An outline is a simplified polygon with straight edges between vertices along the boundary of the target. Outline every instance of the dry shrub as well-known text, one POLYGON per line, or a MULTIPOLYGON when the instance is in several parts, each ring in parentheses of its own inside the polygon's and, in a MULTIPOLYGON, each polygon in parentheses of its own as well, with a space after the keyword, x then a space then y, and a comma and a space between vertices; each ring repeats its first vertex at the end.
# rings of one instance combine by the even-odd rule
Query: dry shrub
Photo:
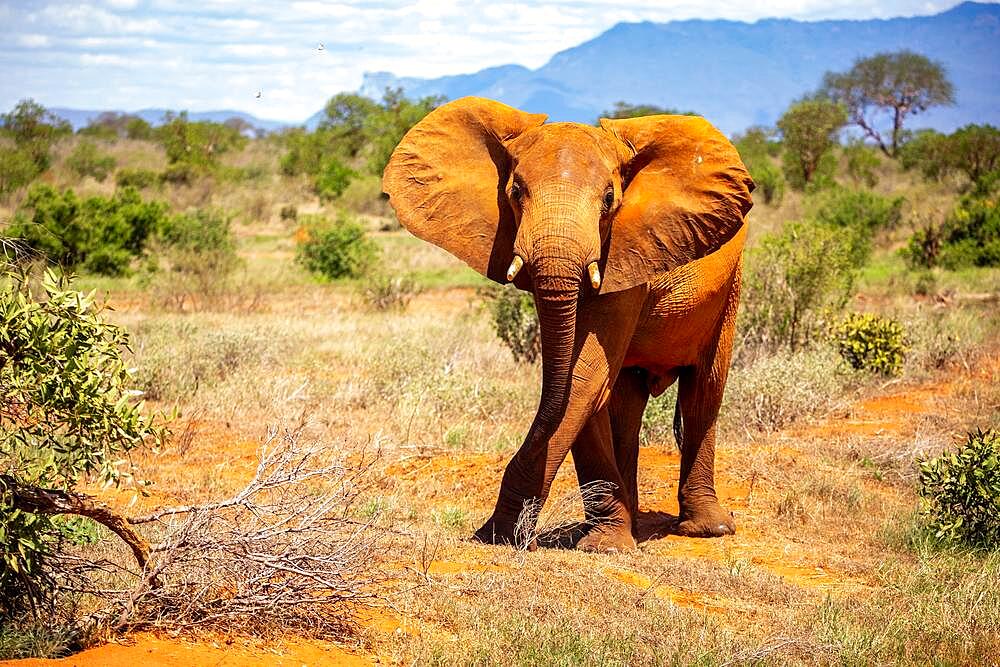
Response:
POLYGON ((361 296, 365 304, 371 309, 377 311, 404 311, 413 297, 420 293, 421 288, 411 275, 391 276, 381 272, 377 272, 365 281, 360 287, 361 296))
POLYGON ((370 522, 356 521, 356 503, 365 489, 367 472, 374 460, 363 456, 351 468, 329 458, 329 447, 301 443, 298 433, 271 430, 261 449, 256 473, 243 489, 228 499, 194 506, 169 507, 128 521, 160 540, 151 547, 152 560, 142 573, 129 568, 120 554, 105 553, 97 560, 85 550, 65 557, 61 564, 66 589, 91 599, 93 610, 77 622, 80 630, 114 632, 153 628, 175 631, 208 630, 274 636, 291 629, 302 635, 331 639, 352 629, 355 609, 375 602, 372 584, 378 580, 376 555, 381 535, 370 522))
POLYGON ((525 550, 537 545, 549 547, 570 547, 584 535, 588 529, 599 524, 600 520, 589 518, 590 508, 595 507, 613 493, 615 485, 607 481, 600 480, 581 485, 578 489, 548 500, 544 507, 538 498, 526 500, 514 528, 515 547, 520 550, 525 550), (579 513, 582 508, 585 519, 579 519, 579 513))
POLYGON ((165 320, 153 319, 142 322, 134 330, 134 345, 138 385, 150 400, 176 400, 190 397, 201 387, 216 387, 226 379, 246 370, 248 366, 265 366, 277 359, 284 349, 278 336, 267 330, 255 328, 222 328, 198 325, 187 319, 170 318, 165 320))
POLYGON ((907 359, 907 372, 923 372, 940 370, 954 364, 967 369, 982 350, 982 343, 988 332, 996 329, 996 315, 983 317, 983 313, 974 308, 936 309, 917 314, 906 322, 905 326, 911 337, 911 349, 907 359))
POLYGON ((831 410, 842 397, 848 378, 836 353, 828 348, 794 352, 783 351, 761 358, 746 366, 732 369, 728 379, 725 400, 721 415, 727 425, 753 431, 770 431, 779 429, 802 417, 818 415, 831 410))

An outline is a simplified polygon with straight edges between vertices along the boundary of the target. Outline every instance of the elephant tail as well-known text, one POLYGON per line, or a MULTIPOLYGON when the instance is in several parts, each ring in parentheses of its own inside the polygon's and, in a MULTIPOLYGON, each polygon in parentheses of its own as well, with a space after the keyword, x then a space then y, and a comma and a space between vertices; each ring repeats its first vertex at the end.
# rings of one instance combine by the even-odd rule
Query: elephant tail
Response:
POLYGON ((673 422, 673 433, 675 440, 675 444, 680 452, 683 448, 683 423, 681 411, 680 397, 678 397, 675 402, 675 408, 673 422))

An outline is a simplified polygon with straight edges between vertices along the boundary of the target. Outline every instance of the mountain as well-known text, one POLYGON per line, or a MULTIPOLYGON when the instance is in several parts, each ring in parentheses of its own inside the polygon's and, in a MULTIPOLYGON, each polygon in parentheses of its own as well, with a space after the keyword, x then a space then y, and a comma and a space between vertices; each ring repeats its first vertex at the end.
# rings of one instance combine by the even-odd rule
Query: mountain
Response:
MULTIPOLYGON (((244 112, 231 110, 220 110, 222 111, 189 112, 188 116, 193 121, 206 121, 223 122, 234 117, 239 118, 258 128, 270 131, 284 127, 290 124, 279 121, 260 119, 250 114, 244 112)), ((57 107, 48 110, 54 114, 70 123, 74 130, 84 127, 106 110, 83 110, 57 107)), ((149 108, 131 112, 114 111, 118 113, 127 113, 140 117, 155 126, 161 124, 168 109, 149 108)))
POLYGON ((550 119, 591 123, 618 100, 698 111, 728 134, 755 124, 773 125, 791 101, 817 88, 826 70, 846 71, 858 57, 909 48, 942 63, 955 86, 957 102, 954 107, 933 109, 911 120, 911 125, 949 131, 970 122, 1000 125, 1000 5, 967 2, 934 16, 868 20, 838 20, 807 22, 772 18, 751 23, 720 20, 620 23, 590 41, 555 54, 544 66, 534 70, 515 65, 488 68, 474 73, 430 79, 398 78, 387 72, 366 73, 360 92, 378 98, 386 86, 401 86, 409 97, 443 95, 451 100, 468 94, 493 98, 527 111, 549 113, 550 119))

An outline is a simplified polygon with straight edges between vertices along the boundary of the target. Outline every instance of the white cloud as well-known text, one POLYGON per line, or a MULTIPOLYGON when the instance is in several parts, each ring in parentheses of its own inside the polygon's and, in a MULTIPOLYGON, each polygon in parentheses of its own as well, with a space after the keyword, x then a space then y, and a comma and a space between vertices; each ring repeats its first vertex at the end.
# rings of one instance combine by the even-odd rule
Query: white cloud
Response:
POLYGON ((51 44, 51 40, 47 35, 28 33, 27 34, 17 35, 17 41, 18 45, 27 48, 40 48, 49 46, 51 44))
POLYGON ((282 58, 288 55, 289 51, 288 47, 262 44, 230 44, 223 46, 221 50, 226 53, 237 56, 259 58, 263 57, 282 58))
POLYGON ((134 66, 138 64, 135 59, 111 54, 97 54, 85 53, 80 55, 80 62, 85 66, 106 66, 121 67, 134 66))

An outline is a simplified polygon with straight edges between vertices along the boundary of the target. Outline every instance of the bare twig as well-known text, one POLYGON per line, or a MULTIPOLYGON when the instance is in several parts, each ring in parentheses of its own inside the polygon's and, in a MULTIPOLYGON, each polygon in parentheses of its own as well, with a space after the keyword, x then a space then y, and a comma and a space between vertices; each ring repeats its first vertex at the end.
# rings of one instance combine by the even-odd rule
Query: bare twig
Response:
POLYGON ((590 528, 600 523, 602 519, 590 510, 607 499, 607 496, 613 493, 616 487, 613 483, 599 480, 581 486, 578 492, 570 492, 549 500, 548 508, 542 513, 540 499, 534 498, 526 501, 515 525, 515 546, 522 550, 532 549, 539 539, 548 545, 559 546, 566 546, 580 537, 590 528), (584 519, 577 518, 582 504, 584 519))

